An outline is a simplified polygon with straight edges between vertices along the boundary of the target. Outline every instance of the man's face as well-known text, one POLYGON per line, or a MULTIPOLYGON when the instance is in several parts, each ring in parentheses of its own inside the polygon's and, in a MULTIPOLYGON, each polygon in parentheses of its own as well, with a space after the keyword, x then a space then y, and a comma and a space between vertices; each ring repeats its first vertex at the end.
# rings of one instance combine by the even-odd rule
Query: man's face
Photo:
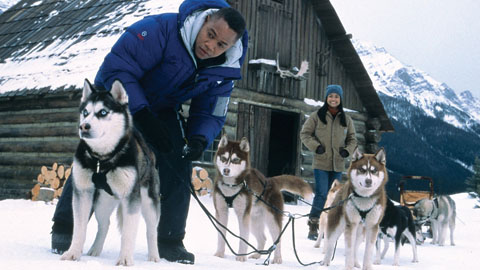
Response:
POLYGON ((237 33, 230 28, 229 27, 227 22, 222 18, 216 19, 212 19, 211 16, 208 16, 197 36, 194 50, 195 54, 198 58, 203 60, 216 57, 220 55, 230 48, 233 44, 234 45, 237 39, 237 33))

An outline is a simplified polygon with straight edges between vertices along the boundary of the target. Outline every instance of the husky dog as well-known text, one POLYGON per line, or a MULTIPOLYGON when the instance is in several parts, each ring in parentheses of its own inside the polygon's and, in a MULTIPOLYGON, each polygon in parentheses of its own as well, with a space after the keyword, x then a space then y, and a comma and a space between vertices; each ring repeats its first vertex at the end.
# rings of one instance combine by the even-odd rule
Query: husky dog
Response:
POLYGON ((347 181, 334 199, 333 205, 343 204, 330 210, 328 214, 327 231, 327 236, 326 240, 327 250, 322 263, 328 266, 330 264, 336 241, 343 232, 345 233, 345 250, 346 254, 345 263, 345 269, 350 270, 361 266, 357 259, 357 251, 366 233, 366 245, 363 263, 363 269, 368 270, 372 269, 372 254, 380 223, 383 217, 387 199, 384 187, 388 178, 386 167, 386 158, 384 148, 380 149, 376 154, 362 154, 357 147, 352 156, 352 161, 347 173, 348 180, 347 181))
POLYGON ((389 199, 387 199, 386 209, 382 220, 380 224, 380 232, 379 232, 376 244, 376 257, 375 264, 380 264, 382 259, 384 258, 389 246, 389 240, 392 239, 395 243, 394 265, 399 266, 400 245, 405 240, 401 237, 406 237, 411 245, 413 253, 413 258, 412 262, 418 262, 415 234, 416 235, 414 222, 412 214, 409 208, 405 206, 397 206, 389 199), (384 249, 380 255, 380 248, 382 238, 385 244, 384 249))
MULTIPOLYGON (((328 215, 328 211, 322 211, 319 221, 319 231, 317 240, 315 244, 314 245, 315 248, 319 248, 321 244, 323 236, 325 235, 327 224, 328 215)), ((335 179, 329 191, 328 192, 327 197, 325 203, 325 208, 332 206, 333 201, 336 195, 343 185, 339 180, 335 179)), ((326 245, 324 244, 323 248, 322 253, 326 253, 326 245)))
POLYGON ((74 228, 71 247, 62 255, 61 260, 79 260, 82 254, 83 247, 86 237, 87 226, 92 208, 98 223, 98 231, 94 242, 87 254, 91 256, 100 256, 109 226, 111 213, 118 206, 117 215, 121 237, 121 251, 116 265, 133 265, 133 254, 139 217, 141 212, 145 219, 147 227, 148 260, 158 262, 159 258, 157 243, 157 228, 160 216, 159 177, 155 167, 155 158, 152 151, 148 147, 140 134, 132 127, 132 118, 128 109, 128 97, 122 84, 118 80, 113 83, 111 91, 100 91, 94 88, 86 79, 81 100, 79 130, 80 142, 75 153, 72 172, 74 228))
MULTIPOLYGON (((247 138, 242 138, 240 142, 236 141, 229 141, 225 135, 220 140, 215 157, 217 172, 213 194, 217 220, 226 227, 228 222, 228 211, 229 207, 233 208, 238 218, 240 237, 248 241, 251 222, 252 234, 257 238, 258 250, 262 250, 266 242, 264 231, 266 225, 274 242, 279 237, 282 227, 283 209, 284 203, 281 190, 285 190, 306 197, 311 197, 313 192, 309 184, 300 178, 289 175, 283 175, 267 178, 257 170, 250 167, 250 160, 249 156, 250 148, 247 138)), ((217 250, 214 256, 224 257, 225 249, 225 241, 223 237, 227 229, 220 228, 217 250)), ((274 254, 273 263, 282 264, 280 241, 278 242, 274 254)), ((238 254, 243 254, 247 253, 247 245, 244 241, 240 241, 238 254)), ((236 261, 246 261, 245 255, 236 256, 236 261)), ((255 253, 250 258, 258 259, 262 255, 255 253)))
POLYGON ((433 237, 432 244, 444 245, 448 226, 450 230, 450 245, 455 246, 453 233, 454 235, 456 212, 456 206, 454 201, 449 195, 441 195, 432 200, 428 199, 422 199, 415 203, 413 212, 416 217, 416 221, 421 224, 427 221, 430 221, 433 237))

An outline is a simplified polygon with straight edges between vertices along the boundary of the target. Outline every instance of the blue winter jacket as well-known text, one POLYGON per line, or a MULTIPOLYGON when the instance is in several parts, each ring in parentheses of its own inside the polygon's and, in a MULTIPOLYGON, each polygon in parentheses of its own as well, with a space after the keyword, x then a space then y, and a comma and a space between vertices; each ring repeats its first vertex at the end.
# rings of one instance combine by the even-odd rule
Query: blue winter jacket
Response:
POLYGON ((129 27, 114 45, 105 58, 95 78, 95 84, 110 89, 113 82, 117 79, 123 83, 129 97, 129 107, 132 115, 145 107, 149 107, 152 112, 158 113, 167 108, 173 108, 178 109, 181 104, 190 99, 191 103, 187 125, 187 138, 197 135, 204 136, 209 145, 219 133, 224 124, 226 116, 230 94, 233 89, 233 80, 241 79, 241 67, 247 51, 248 37, 247 33, 233 46, 226 53, 226 62, 220 65, 197 69, 192 47, 199 29, 203 25, 204 17, 216 9, 229 6, 224 0, 186 0, 181 5, 178 13, 168 13, 147 17, 129 27))

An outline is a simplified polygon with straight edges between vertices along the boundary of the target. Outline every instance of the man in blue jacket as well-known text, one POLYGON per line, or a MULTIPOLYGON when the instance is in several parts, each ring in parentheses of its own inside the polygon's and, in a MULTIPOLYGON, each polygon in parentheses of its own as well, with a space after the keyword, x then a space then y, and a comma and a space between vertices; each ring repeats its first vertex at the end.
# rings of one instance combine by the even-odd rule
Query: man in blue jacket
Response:
MULTIPOLYGON (((190 198, 189 186, 191 182, 192 161, 199 159, 203 152, 219 133, 224 124, 234 80, 241 79, 241 66, 246 55, 248 40, 244 19, 240 13, 232 8, 223 0, 202 1, 198 0, 186 0, 181 5, 178 13, 167 13, 148 17, 130 26, 114 45, 111 51, 105 58, 95 78, 96 86, 109 89, 116 78, 122 82, 129 96, 129 108, 133 116, 134 123, 156 152, 161 185, 161 216, 158 228, 158 244, 160 257, 174 262, 194 264, 194 255, 186 250, 183 243, 190 198), (188 119, 186 123, 178 112, 182 103, 191 99, 188 119)), ((71 184, 64 186, 64 191, 59 201, 53 218, 54 224, 52 230, 52 252, 63 253, 70 246, 73 224, 71 197, 71 184)))

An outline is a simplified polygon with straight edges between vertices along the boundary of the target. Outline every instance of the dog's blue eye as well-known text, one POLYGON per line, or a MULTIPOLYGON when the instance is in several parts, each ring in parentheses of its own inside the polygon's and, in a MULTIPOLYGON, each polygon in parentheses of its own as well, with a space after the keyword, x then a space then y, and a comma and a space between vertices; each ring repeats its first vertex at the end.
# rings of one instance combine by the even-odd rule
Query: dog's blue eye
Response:
POLYGON ((240 162, 240 159, 238 158, 234 158, 232 161, 232 163, 237 164, 241 163, 240 162))
POLYGON ((222 162, 226 162, 228 160, 226 158, 222 156, 220 159, 222 162))
POLYGON ((108 111, 104 109, 103 109, 101 110, 100 110, 98 114, 100 115, 98 116, 106 116, 108 113, 108 111))
POLYGON ((82 112, 82 114, 84 117, 88 116, 89 113, 88 112, 85 108, 82 112))

